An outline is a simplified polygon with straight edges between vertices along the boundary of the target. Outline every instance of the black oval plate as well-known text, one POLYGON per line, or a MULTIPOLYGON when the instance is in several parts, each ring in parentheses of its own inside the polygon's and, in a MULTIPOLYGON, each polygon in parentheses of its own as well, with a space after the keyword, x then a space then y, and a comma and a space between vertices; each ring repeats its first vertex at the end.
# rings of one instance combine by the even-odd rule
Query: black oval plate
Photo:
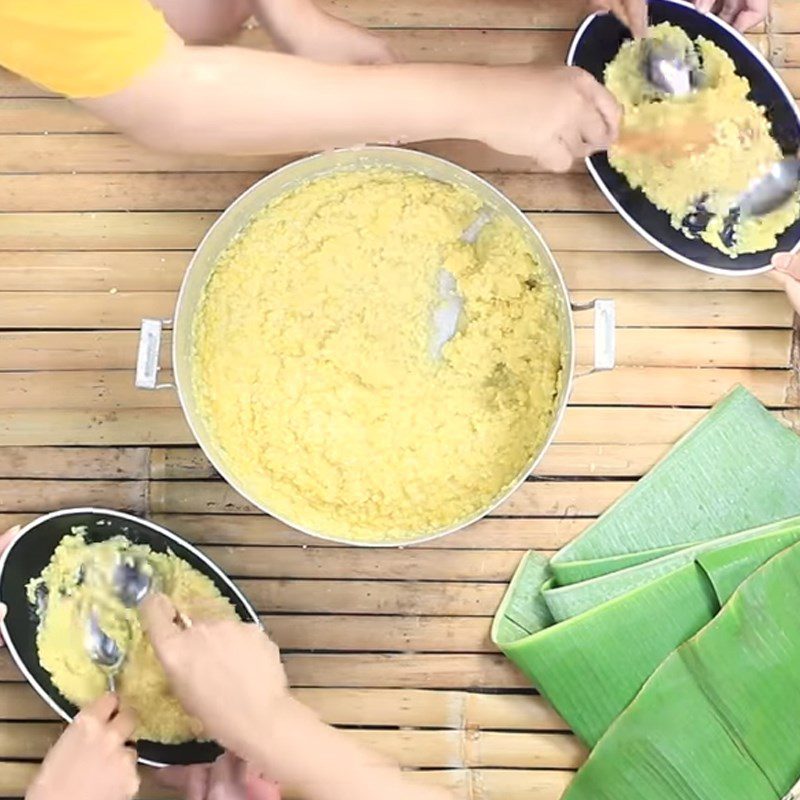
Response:
MULTIPOLYGON (((689 239, 671 226, 669 216, 655 207, 640 190, 633 190, 623 176, 612 168, 604 152, 587 159, 587 166, 602 192, 628 223, 647 240, 668 255, 685 264, 709 272, 744 275, 767 271, 773 254, 797 250, 800 245, 800 220, 779 237, 778 246, 773 250, 731 258, 702 241, 689 239)), ((649 11, 652 24, 669 22, 680 27, 692 37, 702 36, 712 41, 728 53, 735 63, 737 72, 748 79, 752 88, 750 98, 766 109, 774 137, 786 153, 796 153, 800 147, 800 113, 791 94, 772 67, 742 35, 716 17, 698 12, 693 5, 682 0, 649 0, 649 11)), ((568 63, 585 69, 602 83, 606 66, 615 57, 623 43, 632 37, 628 29, 613 16, 600 14, 589 17, 578 31, 571 46, 568 63)))
MULTIPOLYGON (((78 711, 55 687, 49 674, 39 663, 36 644, 37 617, 26 596, 26 586, 31 578, 38 577, 49 562, 57 545, 73 526, 86 526, 88 542, 102 541, 120 534, 127 536, 133 543, 149 545, 156 552, 171 551, 212 580, 221 593, 231 601, 242 621, 259 623, 256 612, 234 583, 208 558, 179 536, 146 520, 111 510, 83 508, 64 510, 43 516, 28 525, 0 559, 0 600, 8 606, 6 621, 0 625, 0 631, 16 664, 39 695, 65 720, 70 721, 78 711)), ((143 740, 136 743, 140 763, 156 767, 179 764, 209 763, 223 752, 216 743, 194 741, 178 745, 169 745, 143 740)))

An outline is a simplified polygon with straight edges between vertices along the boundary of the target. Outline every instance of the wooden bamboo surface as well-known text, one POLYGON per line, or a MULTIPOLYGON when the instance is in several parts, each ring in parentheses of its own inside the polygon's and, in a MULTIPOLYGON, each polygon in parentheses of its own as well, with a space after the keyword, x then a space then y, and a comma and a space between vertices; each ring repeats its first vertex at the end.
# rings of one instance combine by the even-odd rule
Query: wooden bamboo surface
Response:
MULTIPOLYGON (((530 163, 460 141, 422 145, 483 174, 529 212, 555 251, 576 301, 613 296, 619 309, 618 369, 578 379, 564 424, 538 472, 494 516, 461 533, 420 547, 388 551, 354 550, 309 540, 257 512, 220 481, 195 445, 173 393, 135 391, 132 378, 139 319, 143 316, 169 317, 190 252, 216 216, 240 191, 289 158, 176 157, 146 151, 67 103, 0 70, 0 528, 52 509, 90 503, 144 514, 197 542, 241 583, 283 650, 291 681, 303 698, 329 720, 468 800, 556 800, 585 755, 561 721, 489 642, 489 622, 523 550, 560 548, 627 490, 714 401, 738 382, 748 387, 787 425, 800 430, 795 333, 789 305, 768 280, 715 278, 672 263, 634 235, 606 204, 581 165, 565 176, 544 175, 530 163)), ((401 54, 411 59, 503 62, 561 60, 581 11, 579 0, 325 0, 339 15, 382 30, 401 54)), ((2 653, 0 660, 0 797, 19 797, 60 726, 2 653)), ((800 2, 773 0, 771 19, 753 38, 800 97, 800 2)), ((590 318, 578 314, 579 361, 591 361, 590 318)), ((268 46, 260 31, 244 31, 241 39, 250 46, 268 46)), ((147 779, 141 797, 166 797, 147 779)))

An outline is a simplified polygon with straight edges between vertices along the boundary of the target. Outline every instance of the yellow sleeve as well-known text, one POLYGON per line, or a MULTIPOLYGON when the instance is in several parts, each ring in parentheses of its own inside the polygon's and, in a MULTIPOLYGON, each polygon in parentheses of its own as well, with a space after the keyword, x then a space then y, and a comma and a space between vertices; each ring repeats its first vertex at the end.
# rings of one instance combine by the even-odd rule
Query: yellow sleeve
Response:
POLYGON ((166 45, 169 28, 161 13, 155 10, 147 0, 0 0, 0 65, 54 92, 71 97, 97 97, 113 93, 126 87, 134 78, 157 60, 166 45))

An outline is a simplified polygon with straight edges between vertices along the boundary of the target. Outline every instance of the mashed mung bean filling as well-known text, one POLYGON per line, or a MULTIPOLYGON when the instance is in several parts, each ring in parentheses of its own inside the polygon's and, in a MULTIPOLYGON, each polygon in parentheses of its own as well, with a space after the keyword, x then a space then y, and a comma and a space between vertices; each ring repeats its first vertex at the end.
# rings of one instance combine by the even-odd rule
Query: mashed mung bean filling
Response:
POLYGON ((609 151, 610 164, 625 176, 633 188, 641 188, 652 203, 670 215, 672 225, 690 238, 699 238, 732 257, 775 248, 778 236, 795 222, 800 214, 798 197, 765 217, 740 219, 735 202, 742 192, 784 155, 774 138, 764 109, 749 99, 750 83, 737 74, 732 59, 716 45, 701 37, 693 42, 684 31, 666 22, 650 29, 649 38, 664 42, 695 61, 700 77, 699 89, 684 97, 664 97, 646 83, 642 63, 648 39, 627 42, 607 68, 604 82, 624 108, 624 122, 620 139, 609 151))
POLYGON ((231 472, 255 499, 296 525, 345 540, 402 541, 468 519, 501 494, 518 477, 551 429, 562 366, 562 311, 556 289, 532 254, 519 225, 497 213, 472 246, 459 238, 481 210, 481 201, 467 190, 415 174, 388 170, 365 170, 325 176, 284 195, 257 214, 221 257, 208 283, 195 321, 194 384, 200 408, 231 472), (437 301, 437 280, 443 269, 452 275, 464 303, 457 332, 437 358, 430 352, 431 320, 437 301))

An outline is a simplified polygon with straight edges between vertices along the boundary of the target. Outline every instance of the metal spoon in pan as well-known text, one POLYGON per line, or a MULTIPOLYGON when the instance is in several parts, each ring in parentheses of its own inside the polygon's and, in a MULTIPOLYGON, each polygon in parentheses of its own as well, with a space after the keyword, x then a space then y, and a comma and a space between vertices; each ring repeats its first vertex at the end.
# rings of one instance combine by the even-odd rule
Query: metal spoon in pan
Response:
POLYGON ((740 218, 759 217, 767 215, 777 210, 790 200, 797 192, 800 187, 800 159, 792 156, 774 164, 770 170, 762 176, 754 180, 733 206, 739 209, 740 218))
POLYGON ((680 49, 666 42, 654 39, 649 39, 644 42, 644 51, 642 67, 645 78, 649 84, 662 94, 675 97, 687 96, 705 84, 705 75, 702 71, 700 57, 695 51, 680 49))
POLYGON ((116 641, 102 630, 96 610, 92 608, 87 619, 85 634, 85 647, 91 660, 105 672, 107 676, 109 691, 116 692, 116 676, 119 672, 125 659, 125 654, 116 641))
MULTIPOLYGON (((437 282, 438 302, 432 312, 431 326, 432 332, 430 346, 431 357, 436 361, 441 360, 443 348, 455 335, 458 329, 462 314, 464 301, 458 291, 457 281, 454 275, 448 270, 441 268, 437 274, 437 282)), ((472 245, 476 242, 481 231, 491 220, 491 211, 487 208, 483 208, 473 222, 461 233, 460 240, 465 243, 472 245)))
POLYGON ((129 555, 122 555, 112 574, 112 584, 116 595, 126 607, 131 608, 138 606, 150 591, 153 585, 153 576, 152 569, 144 559, 133 557, 129 555))

